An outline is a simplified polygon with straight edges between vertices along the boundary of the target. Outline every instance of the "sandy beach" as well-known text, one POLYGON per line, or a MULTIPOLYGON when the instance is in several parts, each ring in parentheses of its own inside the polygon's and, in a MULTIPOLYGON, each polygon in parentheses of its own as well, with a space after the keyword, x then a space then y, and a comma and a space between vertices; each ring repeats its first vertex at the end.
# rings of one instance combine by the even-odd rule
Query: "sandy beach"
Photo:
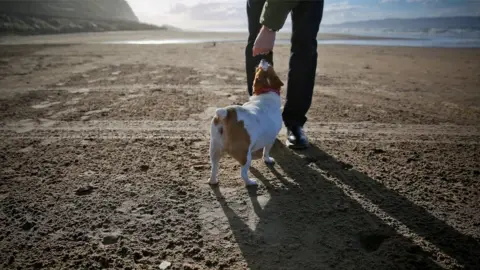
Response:
MULTIPOLYGON (((331 45, 320 45, 314 100, 308 115, 306 131, 313 145, 309 150, 295 152, 284 147, 285 131, 281 132, 272 154, 278 163, 270 169, 259 160, 253 162, 251 174, 261 182, 258 188, 246 188, 240 178, 238 165, 228 156, 221 163, 218 189, 207 185, 210 169, 208 152, 209 122, 216 107, 247 101, 243 43, 149 45, 99 44, 104 41, 152 38, 144 33, 107 33, 25 37, 2 37, 0 41, 0 269, 314 269, 480 269, 480 209, 480 49, 425 48, 331 45)), ((275 50, 275 67, 283 81, 287 82, 289 45, 279 45, 275 50)), ((157 37, 173 39, 188 35, 183 32, 164 33, 157 37)), ((245 33, 217 34, 223 38, 245 39, 245 33)), ((189 33, 188 37, 205 38, 205 33, 189 33)), ((340 37, 323 35, 325 39, 340 37)))

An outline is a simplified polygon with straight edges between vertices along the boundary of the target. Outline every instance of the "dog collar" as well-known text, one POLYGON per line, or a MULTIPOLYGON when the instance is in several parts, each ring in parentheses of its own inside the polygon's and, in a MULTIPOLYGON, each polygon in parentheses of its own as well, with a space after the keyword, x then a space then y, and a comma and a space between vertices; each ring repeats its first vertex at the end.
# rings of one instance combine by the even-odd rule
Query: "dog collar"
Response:
POLYGON ((256 90, 254 94, 257 95, 265 94, 271 92, 273 92, 279 95, 280 97, 280 90, 276 89, 268 88, 263 88, 256 90))

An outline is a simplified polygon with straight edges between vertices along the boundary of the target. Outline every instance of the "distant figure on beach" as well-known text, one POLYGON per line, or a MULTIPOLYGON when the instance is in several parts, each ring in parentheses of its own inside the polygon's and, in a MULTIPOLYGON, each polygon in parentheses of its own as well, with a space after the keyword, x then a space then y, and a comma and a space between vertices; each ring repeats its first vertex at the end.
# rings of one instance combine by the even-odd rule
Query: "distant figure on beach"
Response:
POLYGON ((311 106, 317 66, 317 36, 322 18, 324 6, 324 0, 247 0, 247 10, 249 35, 245 53, 248 92, 251 97, 255 70, 262 58, 273 64, 273 49, 277 32, 283 27, 289 13, 291 13, 292 24, 291 51, 289 66, 286 101, 282 115, 284 124, 287 128, 287 147, 298 149, 308 148, 309 143, 304 131, 303 127, 307 120, 306 115, 311 106))

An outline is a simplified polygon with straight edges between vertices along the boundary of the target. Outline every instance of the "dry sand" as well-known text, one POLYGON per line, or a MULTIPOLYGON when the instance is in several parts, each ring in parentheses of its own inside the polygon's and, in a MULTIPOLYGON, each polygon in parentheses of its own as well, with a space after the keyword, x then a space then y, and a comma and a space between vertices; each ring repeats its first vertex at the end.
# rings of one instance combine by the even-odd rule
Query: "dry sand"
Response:
MULTIPOLYGON (((239 166, 230 158, 223 159, 219 176, 220 187, 209 187, 208 123, 215 107, 244 102, 247 98, 242 44, 162 45, 30 45, 1 46, 0 58, 0 269, 98 269, 210 269, 480 269, 480 119, 480 50, 341 46, 320 46, 315 94, 306 129, 314 146, 309 150, 298 152, 285 149, 283 130, 273 151, 277 164, 270 169, 257 159, 250 172, 261 182, 258 188, 245 188, 239 176, 239 166)), ((285 82, 290 47, 280 46, 276 50, 275 65, 285 82)), ((45 37, 29 38, 32 43, 45 37)))

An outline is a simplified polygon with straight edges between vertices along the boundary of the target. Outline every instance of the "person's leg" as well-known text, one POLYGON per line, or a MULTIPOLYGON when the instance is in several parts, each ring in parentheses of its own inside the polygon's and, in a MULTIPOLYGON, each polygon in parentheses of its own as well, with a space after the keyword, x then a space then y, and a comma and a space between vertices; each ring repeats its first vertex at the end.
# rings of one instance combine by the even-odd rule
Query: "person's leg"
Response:
POLYGON ((267 55, 259 55, 253 58, 253 46, 257 36, 260 30, 262 25, 259 23, 265 0, 247 0, 247 6, 248 28, 249 32, 248 41, 247 45, 245 49, 246 69, 247 80, 248 90, 249 95, 251 96, 253 92, 253 83, 255 74, 255 70, 258 65, 263 58, 273 65, 273 51, 267 55))
POLYGON ((308 141, 303 133, 303 126, 307 120, 306 114, 311 106, 317 66, 317 36, 322 18, 323 14, 324 0, 311 0, 309 1, 301 1, 291 12, 292 25, 291 52, 289 66, 286 103, 285 104, 283 114, 283 119, 288 131, 288 139, 287 143, 290 147, 297 148, 303 148, 308 146, 308 141))

